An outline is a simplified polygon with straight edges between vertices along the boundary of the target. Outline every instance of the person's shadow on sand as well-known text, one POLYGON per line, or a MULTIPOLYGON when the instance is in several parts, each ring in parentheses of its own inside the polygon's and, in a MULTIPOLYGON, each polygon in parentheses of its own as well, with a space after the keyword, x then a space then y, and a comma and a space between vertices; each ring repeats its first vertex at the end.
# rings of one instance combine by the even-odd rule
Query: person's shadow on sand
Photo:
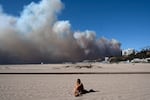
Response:
POLYGON ((85 89, 84 88, 83 84, 82 84, 80 79, 77 79, 77 81, 75 85, 74 91, 74 95, 75 97, 82 96, 82 94, 85 94, 94 92, 98 92, 100 91, 96 91, 92 89, 89 90, 89 91, 85 89))
POLYGON ((100 92, 98 91, 96 91, 92 89, 88 90, 90 91, 86 90, 83 90, 82 94, 80 95, 84 94, 96 92, 100 92))

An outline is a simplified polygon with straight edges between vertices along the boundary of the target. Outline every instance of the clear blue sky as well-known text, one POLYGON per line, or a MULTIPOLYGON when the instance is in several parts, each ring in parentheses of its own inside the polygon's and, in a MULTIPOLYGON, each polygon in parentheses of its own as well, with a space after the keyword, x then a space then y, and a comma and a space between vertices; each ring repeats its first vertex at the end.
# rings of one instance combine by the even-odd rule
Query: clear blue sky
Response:
MULTIPOLYGON (((122 46, 120 47, 123 49, 130 48, 134 48, 138 50, 143 47, 148 46, 150 46, 150 0, 62 0, 63 4, 64 3, 65 7, 62 11, 62 12, 59 16, 60 21, 61 20, 69 20, 72 26, 73 31, 74 30, 79 30, 83 31, 89 29, 87 30, 92 30, 96 32, 98 38, 101 37, 105 37, 109 39, 113 38, 121 42, 122 46)), ((38 2, 40 0, 0 0, 0 4, 3 6, 4 12, 5 12, 12 15, 19 16, 19 14, 22 10, 24 5, 28 4, 32 1, 38 2)))

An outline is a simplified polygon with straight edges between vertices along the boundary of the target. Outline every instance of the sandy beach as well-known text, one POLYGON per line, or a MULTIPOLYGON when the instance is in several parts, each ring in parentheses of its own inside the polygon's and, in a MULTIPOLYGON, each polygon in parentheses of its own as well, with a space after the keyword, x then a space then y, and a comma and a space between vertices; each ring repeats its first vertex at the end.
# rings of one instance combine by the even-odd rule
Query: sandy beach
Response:
POLYGON ((150 72, 150 64, 103 64, 93 63, 91 68, 87 68, 87 64, 74 64, 76 65, 68 64, 58 64, 44 65, 46 64, 40 65, 1 65, 0 68, 0 100, 149 100, 150 98, 150 74, 146 73, 146 74, 139 72, 150 72), (73 94, 73 90, 75 82, 77 78, 80 78, 84 85, 85 89, 89 90, 92 89, 96 91, 98 92, 87 93, 79 97, 74 97, 73 94), (89 72, 99 72, 99 74, 71 74, 75 72, 82 72, 80 73, 89 72), (36 73, 52 73, 56 72, 60 73, 62 72, 69 73, 71 73, 70 74, 33 74, 36 73), (120 74, 114 74, 118 72, 130 72, 130 74, 123 74, 119 73, 120 74), (109 72, 113 74, 100 74, 104 72, 109 72), (29 73, 31 74, 14 74, 17 73, 26 73, 24 72, 29 73), (13 74, 8 74, 10 73, 15 73, 13 74), (135 74, 131 74, 132 72, 135 74))

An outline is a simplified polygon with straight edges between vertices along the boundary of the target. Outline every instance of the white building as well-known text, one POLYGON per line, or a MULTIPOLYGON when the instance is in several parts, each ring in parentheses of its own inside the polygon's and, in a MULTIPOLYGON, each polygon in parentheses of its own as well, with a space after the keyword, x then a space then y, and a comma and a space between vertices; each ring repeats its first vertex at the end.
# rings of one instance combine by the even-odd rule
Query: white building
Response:
POLYGON ((126 56, 131 54, 135 52, 136 51, 132 48, 127 49, 123 50, 122 51, 122 55, 125 56, 126 54, 126 56))

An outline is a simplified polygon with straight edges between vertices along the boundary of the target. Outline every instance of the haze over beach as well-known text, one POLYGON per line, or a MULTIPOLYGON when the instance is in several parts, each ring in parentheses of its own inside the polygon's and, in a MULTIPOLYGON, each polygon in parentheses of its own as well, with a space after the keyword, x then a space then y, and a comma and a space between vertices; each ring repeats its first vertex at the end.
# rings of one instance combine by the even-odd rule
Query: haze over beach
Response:
POLYGON ((148 28, 150 26, 149 23, 149 10, 148 1, 135 1, 137 2, 129 1, 116 1, 112 2, 111 0, 109 2, 105 1, 82 1, 76 0, 75 3, 66 0, 62 1, 58 0, 37 0, 33 1, 29 0, 19 1, 21 3, 16 4, 12 1, 1 0, 0 3, 1 4, 0 9, 0 59, 0 64, 23 63, 38 63, 42 62, 49 63, 55 63, 73 61, 79 61, 102 58, 106 56, 116 56, 121 55, 122 48, 133 48, 138 49, 150 45, 149 32, 150 32, 148 28))
POLYGON ((70 21, 68 20, 60 20, 58 19, 58 15, 61 11, 63 7, 63 3, 59 0, 43 0, 36 3, 33 2, 28 5, 24 6, 24 8, 22 12, 21 10, 20 16, 15 17, 17 16, 8 15, 8 14, 4 12, 3 8, 1 6, 1 14, 0 18, 1 22, 0 31, 1 29, 0 36, 1 34, 0 41, 1 42, 0 47, 1 63, 37 63, 44 62, 51 63, 55 62, 76 61, 80 61, 86 59, 96 59, 107 56, 116 56, 121 54, 120 43, 116 40, 115 39, 109 40, 105 38, 96 39, 96 32, 94 31, 88 30, 82 31, 78 30, 76 31, 72 30, 70 21))
POLYGON ((92 0, 0 0, 0 100, 149 100, 150 98, 150 47, 149 49, 150 41, 150 8, 148 0, 92 0), (84 87, 87 91, 93 90, 76 98, 74 95, 74 88, 76 81, 79 77, 83 83, 84 87), (136 50, 142 50, 137 53, 136 50))

